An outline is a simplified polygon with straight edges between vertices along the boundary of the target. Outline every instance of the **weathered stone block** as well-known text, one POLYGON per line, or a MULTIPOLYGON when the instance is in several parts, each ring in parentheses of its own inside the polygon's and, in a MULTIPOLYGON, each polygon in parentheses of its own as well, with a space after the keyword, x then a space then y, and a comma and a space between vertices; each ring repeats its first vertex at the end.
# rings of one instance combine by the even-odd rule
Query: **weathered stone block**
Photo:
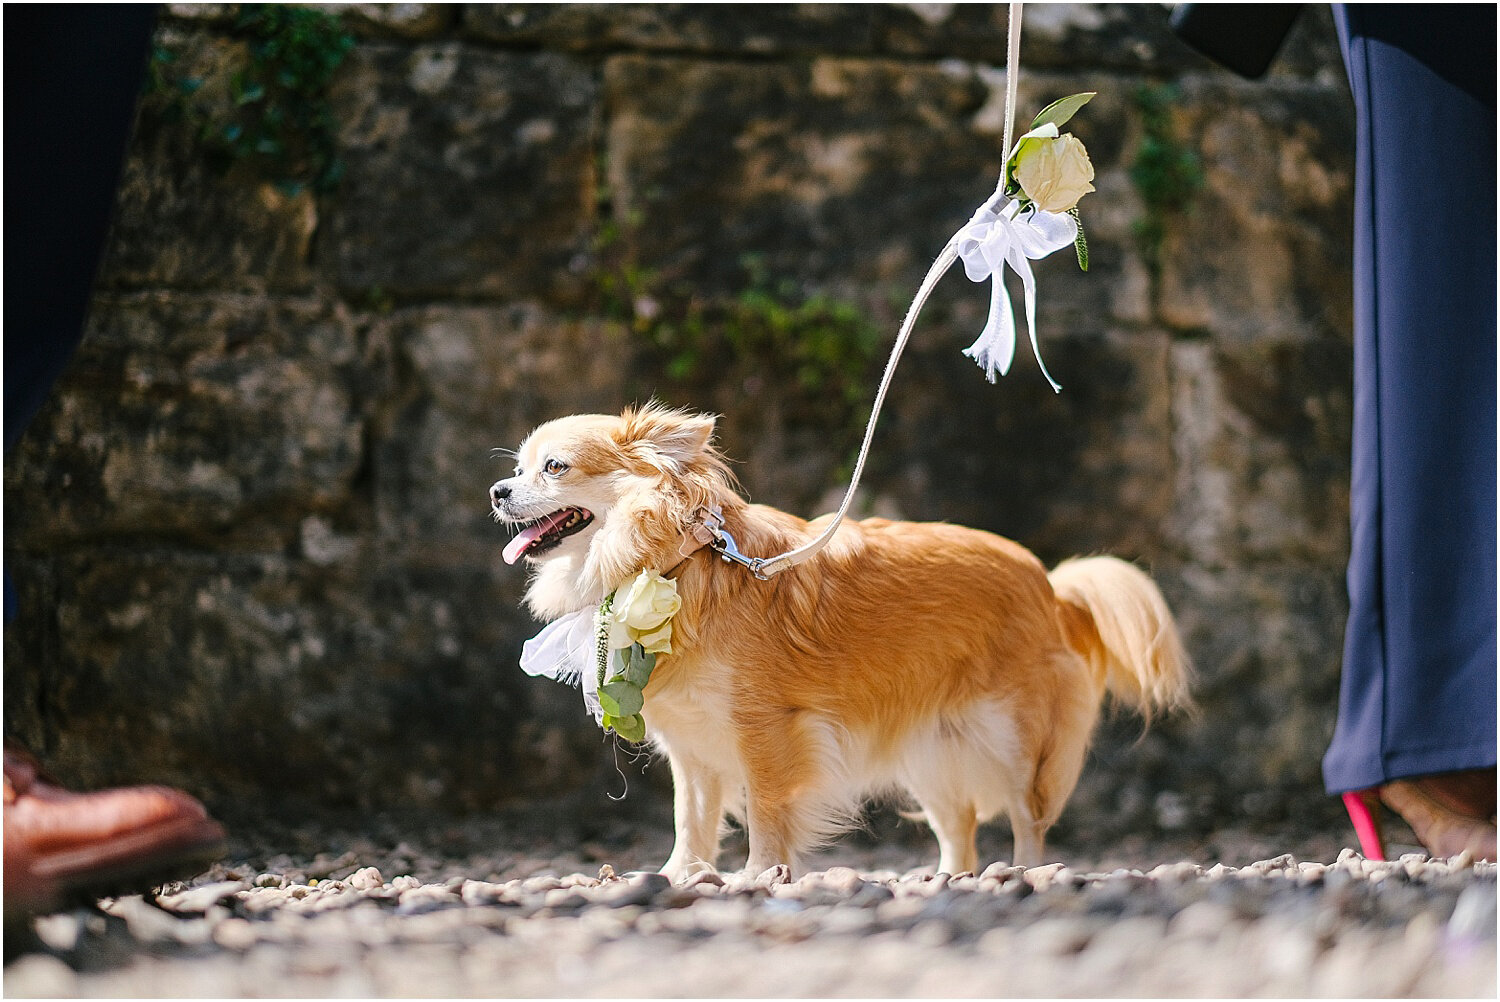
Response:
POLYGON ((494 585, 471 574, 423 576, 388 566, 372 551, 325 568, 297 557, 197 555, 137 548, 41 558, 20 565, 21 615, 7 630, 7 714, 28 718, 12 702, 10 680, 26 680, 39 666, 9 656, 46 644, 47 706, 66 710, 66 724, 53 737, 28 735, 70 781, 94 784, 150 779, 183 784, 232 814, 260 814, 253 802, 273 791, 279 804, 312 802, 454 808, 493 805, 508 797, 541 791, 536 780, 557 782, 559 769, 576 768, 583 755, 550 732, 577 701, 576 693, 537 685, 515 668, 520 638, 530 631, 514 604, 493 604, 494 585), (540 760, 550 744, 559 761, 540 760))
MULTIPOLYGON (((1181 69, 1203 63, 1169 32, 1165 10, 1148 5, 1118 4, 1037 4, 1024 7, 1020 60, 1024 72, 1042 69, 1079 68, 1138 71, 1144 67, 1181 69)), ((874 9, 880 50, 932 58, 953 57, 976 60, 1003 67, 1007 56, 1007 4, 888 4, 874 9)))
MULTIPOLYGON (((100 279, 109 286, 281 291, 305 289, 312 280, 310 250, 319 221, 318 207, 307 185, 291 186, 212 159, 204 143, 200 124, 184 112, 175 92, 150 92, 142 102, 120 182, 112 234, 100 279)), ((193 101, 233 103, 226 88, 247 59, 243 43, 167 25, 160 29, 159 43, 174 51, 173 73, 182 79, 197 78, 226 93, 196 92, 193 101)))
POLYGON ((1242 92, 1208 82, 1187 87, 1174 119, 1183 145, 1200 153, 1206 182, 1192 209, 1170 227, 1161 280, 1160 311, 1174 327, 1212 331, 1216 337, 1245 342, 1268 337, 1279 340, 1346 334, 1352 329, 1352 136, 1346 96, 1325 88, 1267 87, 1252 104, 1242 92))
MULTIPOLYGON (((706 55, 794 56, 803 54, 916 56, 933 59, 962 58, 1003 66, 1006 56, 1007 16, 1005 5, 937 4, 625 4, 612 6, 579 4, 520 4, 466 5, 462 28, 472 37, 509 45, 534 45, 573 51, 637 50, 706 55)), ((1123 70, 1200 68, 1208 63, 1169 33, 1166 11, 1146 5, 1110 4, 1036 5, 1025 10, 1022 61, 1027 70, 1060 67, 1123 70)), ((1289 44, 1283 66, 1300 71, 1303 43, 1289 44)))
POLYGON ((641 263, 706 291, 735 290, 746 281, 741 258, 752 251, 763 254, 769 274, 793 276, 813 287, 864 285, 867 289, 920 270, 993 187, 999 159, 994 138, 952 126, 977 114, 990 92, 968 68, 943 69, 894 63, 821 59, 806 63, 762 65, 696 62, 621 56, 606 63, 605 86, 613 113, 607 135, 608 178, 615 214, 641 263), (717 206, 713 214, 696 211, 702 205, 717 206), (893 207, 892 192, 903 194, 893 207))
POLYGON ((1223 350, 1207 342, 1185 342, 1172 347, 1171 374, 1176 486, 1170 524, 1176 547, 1200 566, 1218 568, 1288 558, 1337 568, 1348 553, 1348 471, 1352 359, 1342 343, 1325 340, 1302 343, 1266 343, 1223 350))
POLYGON ((445 42, 408 48, 371 45, 357 48, 335 81, 332 96, 345 175, 326 203, 327 222, 320 234, 319 264, 342 290, 377 297, 569 297, 580 282, 568 267, 591 234, 595 182, 593 145, 600 109, 595 76, 586 64, 552 52, 496 54, 445 42))
POLYGON ((387 406, 372 439, 376 507, 382 538, 417 562, 428 565, 490 566, 505 577, 520 577, 520 569, 503 568, 498 555, 509 537, 490 517, 488 488, 497 478, 510 475, 514 462, 499 450, 515 449, 535 424, 568 413, 620 410, 626 403, 617 381, 630 351, 622 329, 600 321, 570 321, 531 304, 502 308, 429 307, 398 311, 378 322, 370 337, 409 377, 400 400, 387 406))
POLYGON ((330 12, 341 15, 347 25, 362 33, 380 37, 396 37, 413 40, 426 40, 440 35, 447 31, 459 17, 458 5, 398 3, 394 4, 349 4, 325 5, 330 12))
POLYGON ((992 386, 973 362, 958 352, 968 342, 951 334, 931 341, 902 366, 902 392, 881 433, 882 443, 867 482, 871 489, 913 501, 906 517, 952 521, 998 532, 1033 548, 1050 563, 1068 556, 1102 550, 1147 560, 1164 552, 1172 463, 1167 339, 1162 335, 1097 331, 1057 333, 1044 342, 1044 359, 1066 390, 1054 395, 1023 342, 1011 373, 992 386))
POLYGON ((360 350, 351 318, 335 304, 235 296, 195 296, 157 292, 97 299, 78 357, 6 466, 6 526, 25 526, 22 546, 38 550, 80 540, 147 536, 222 547, 281 546, 293 537, 302 514, 347 509, 364 460, 364 421, 358 406, 360 350))
MULTIPOLYGON (((831 290, 877 309, 910 299, 932 258, 994 188, 1001 159, 1003 78, 966 64, 931 65, 828 59, 769 67, 619 57, 606 65, 606 90, 615 109, 608 133, 608 174, 613 213, 635 262, 659 276, 702 292, 735 293, 747 283, 743 259, 753 253, 771 275, 792 276, 804 287, 831 290), (719 207, 712 215, 696 211, 704 203, 719 207)), ((1087 326, 1114 312, 1138 320, 1146 310, 1132 227, 1141 206, 1125 173, 1138 135, 1129 94, 1101 80, 1028 77, 1021 90, 1022 119, 1067 92, 1094 88, 1100 96, 1069 125, 1088 145, 1099 191, 1082 205, 1091 251, 1090 273, 1081 273, 1065 251, 1037 266, 1046 302, 1069 327, 1087 326), (1115 293, 1129 274, 1135 277, 1133 298, 1115 293)))
POLYGON ((623 49, 701 54, 771 55, 868 52, 873 48, 875 15, 870 4, 625 4, 614 6, 582 4, 467 4, 463 24, 466 35, 507 45, 537 45, 569 51, 609 51, 623 49))
POLYGON ((1195 564, 1182 564, 1165 574, 1167 593, 1174 600, 1200 673, 1197 697, 1203 712, 1182 728, 1184 760, 1178 764, 1184 786, 1222 813, 1265 821, 1295 820, 1298 803, 1331 807, 1322 794, 1321 759, 1332 733, 1338 694, 1338 651, 1347 605, 1341 566, 1264 561, 1218 570, 1195 564))

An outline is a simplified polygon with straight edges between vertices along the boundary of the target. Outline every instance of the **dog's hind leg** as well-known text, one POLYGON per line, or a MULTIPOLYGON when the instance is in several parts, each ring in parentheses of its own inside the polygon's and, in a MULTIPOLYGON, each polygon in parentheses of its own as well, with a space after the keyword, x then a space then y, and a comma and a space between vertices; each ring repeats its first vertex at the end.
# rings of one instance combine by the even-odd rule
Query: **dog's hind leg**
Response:
POLYGON ((673 781, 675 842, 673 851, 661 871, 675 882, 680 882, 696 872, 714 869, 719 847, 719 837, 723 811, 721 778, 716 771, 673 751, 668 753, 673 781))
POLYGON ((1016 864, 1026 866, 1040 865, 1044 860, 1046 834, 1061 815, 1077 783, 1083 767, 1091 734, 1098 714, 1097 698, 1086 689, 1072 687, 1063 691, 1051 714, 1053 725, 1047 739, 1041 746, 1028 789, 1024 795, 1013 797, 1010 814, 1015 843, 1016 864))
POLYGON ((1054 747, 1039 762, 1029 791, 1013 799, 1009 811, 1014 841, 1014 864, 1029 867, 1041 865, 1044 860, 1046 834, 1059 817, 1077 781, 1081 768, 1084 749, 1082 745, 1065 749, 1054 747))

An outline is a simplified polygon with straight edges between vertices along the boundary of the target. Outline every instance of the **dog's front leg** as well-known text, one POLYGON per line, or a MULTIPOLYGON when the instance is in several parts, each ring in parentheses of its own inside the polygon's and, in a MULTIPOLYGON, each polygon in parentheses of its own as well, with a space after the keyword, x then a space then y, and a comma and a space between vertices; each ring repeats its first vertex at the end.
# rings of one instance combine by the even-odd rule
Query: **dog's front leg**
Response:
POLYGON ((791 874, 800 874, 799 852, 809 840, 808 821, 812 816, 811 795, 815 770, 810 766, 810 757, 794 718, 768 716, 748 718, 741 736, 741 750, 746 762, 746 799, 744 819, 749 846, 745 875, 754 877, 777 865, 785 865, 791 874))
POLYGON ((722 817, 722 782, 718 772, 675 751, 669 751, 669 761, 673 780, 675 844, 671 854, 661 871, 675 882, 680 882, 697 872, 714 869, 719 847, 719 836, 722 817))
POLYGON ((752 790, 748 797, 746 823, 749 851, 744 873, 750 877, 758 876, 774 866, 785 865, 788 874, 794 878, 801 875, 801 866, 791 813, 785 806, 767 798, 759 799, 752 790))

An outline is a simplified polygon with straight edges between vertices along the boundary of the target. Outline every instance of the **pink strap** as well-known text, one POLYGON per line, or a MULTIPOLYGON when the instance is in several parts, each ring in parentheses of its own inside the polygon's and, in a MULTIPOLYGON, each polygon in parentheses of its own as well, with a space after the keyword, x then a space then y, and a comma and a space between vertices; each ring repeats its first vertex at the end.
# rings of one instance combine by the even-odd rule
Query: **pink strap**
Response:
POLYGON ((1384 861, 1385 857, 1378 819, 1373 811, 1378 809, 1378 794, 1373 790, 1365 791, 1350 791, 1343 793, 1342 798, 1360 843, 1363 854, 1366 858, 1375 861, 1384 861), (1371 800, 1376 805, 1372 811, 1371 800))

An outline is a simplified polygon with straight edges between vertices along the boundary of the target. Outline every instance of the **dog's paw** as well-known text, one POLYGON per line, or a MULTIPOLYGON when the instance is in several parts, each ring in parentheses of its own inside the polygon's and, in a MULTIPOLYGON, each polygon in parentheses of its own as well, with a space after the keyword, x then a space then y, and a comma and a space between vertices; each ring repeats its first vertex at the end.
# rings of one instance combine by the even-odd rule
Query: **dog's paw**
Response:
POLYGON ((682 863, 668 862, 659 872, 670 880, 674 885, 683 886, 705 880, 710 880, 722 885, 723 881, 713 864, 699 860, 682 863))
POLYGON ((762 869, 749 866, 728 876, 725 882, 725 890, 732 893, 751 893, 757 891, 769 891, 776 887, 792 883, 794 879, 792 868, 785 864, 777 864, 762 869))
POLYGON ((715 869, 705 869, 691 874, 678 884, 681 888, 688 890, 701 887, 716 887, 721 888, 726 885, 726 879, 715 869))

